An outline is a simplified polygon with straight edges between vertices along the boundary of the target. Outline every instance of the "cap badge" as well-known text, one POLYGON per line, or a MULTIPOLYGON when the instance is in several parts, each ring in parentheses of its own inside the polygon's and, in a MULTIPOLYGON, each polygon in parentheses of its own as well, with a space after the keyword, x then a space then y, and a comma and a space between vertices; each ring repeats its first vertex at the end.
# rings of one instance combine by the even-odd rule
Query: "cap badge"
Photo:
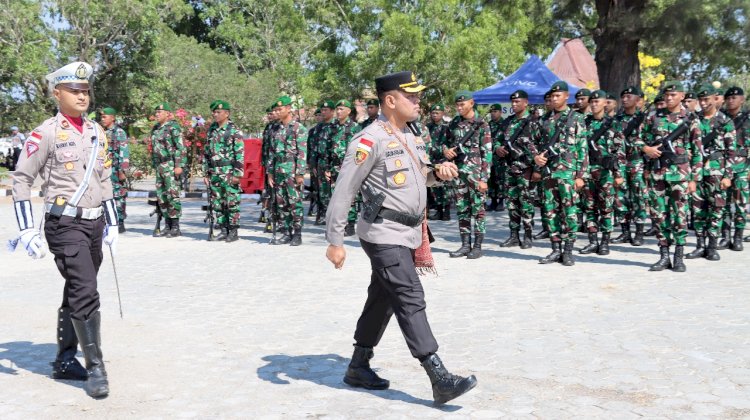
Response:
POLYGON ((75 73, 75 76, 79 78, 80 79, 85 79, 87 74, 86 67, 83 65, 85 64, 80 64, 75 73))

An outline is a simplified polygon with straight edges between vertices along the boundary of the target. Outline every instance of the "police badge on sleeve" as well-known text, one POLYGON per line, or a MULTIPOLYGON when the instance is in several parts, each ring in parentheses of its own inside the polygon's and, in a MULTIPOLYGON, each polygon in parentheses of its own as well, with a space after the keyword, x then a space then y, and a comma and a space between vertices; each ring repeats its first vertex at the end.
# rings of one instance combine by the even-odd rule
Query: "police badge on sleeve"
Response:
POLYGON ((362 164, 369 156, 372 149, 373 141, 363 138, 361 138, 358 143, 355 156, 355 163, 358 165, 362 164))

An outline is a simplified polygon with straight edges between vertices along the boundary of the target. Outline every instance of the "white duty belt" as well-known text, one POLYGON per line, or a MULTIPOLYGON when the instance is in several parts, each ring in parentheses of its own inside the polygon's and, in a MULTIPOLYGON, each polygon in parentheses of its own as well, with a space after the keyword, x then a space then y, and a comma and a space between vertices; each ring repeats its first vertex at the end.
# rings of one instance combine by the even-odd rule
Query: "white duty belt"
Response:
MULTIPOLYGON (((83 208, 66 205, 62 213, 62 215, 71 217, 89 220, 95 220, 102 216, 103 212, 102 206, 94 208, 83 208), (80 210, 80 218, 78 214, 80 210)), ((51 203, 45 203, 45 212, 49 212, 54 204, 51 203)))

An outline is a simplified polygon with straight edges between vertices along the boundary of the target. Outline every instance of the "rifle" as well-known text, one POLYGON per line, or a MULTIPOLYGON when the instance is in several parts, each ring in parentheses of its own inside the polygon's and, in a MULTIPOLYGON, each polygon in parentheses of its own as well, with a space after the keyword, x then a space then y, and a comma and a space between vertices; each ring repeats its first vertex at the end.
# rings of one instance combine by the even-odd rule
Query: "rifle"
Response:
MULTIPOLYGON (((505 144, 508 149, 510 153, 506 157, 509 162, 513 159, 519 159, 523 155, 522 151, 516 149, 513 145, 518 138, 523 132, 528 124, 530 119, 530 116, 523 121, 521 125, 508 140, 505 141, 505 144)), ((511 123, 505 124, 505 129, 507 129, 507 125, 511 123)))
POLYGON ((645 112, 643 112, 631 119, 626 127, 623 131, 624 138, 627 139, 638 126, 642 123, 646 116, 645 112))
MULTIPOLYGON (((548 161, 542 169, 543 174, 547 176, 551 175, 551 171, 550 167, 555 164, 556 164, 559 159, 560 155, 552 146, 556 144, 562 132, 562 129, 568 125, 571 117, 575 111, 571 109, 563 125, 557 122, 554 136, 545 143, 541 150, 549 152, 548 161)), ((549 138, 549 135, 541 126, 540 129, 543 139, 549 138)))
POLYGON ((162 219, 162 214, 159 207, 158 203, 158 199, 148 199, 147 204, 156 207, 149 215, 149 217, 156 215, 156 220, 155 227, 153 231, 153 236, 159 236, 161 232, 160 227, 162 219))
POLYGON ((206 211, 206 215, 204 218, 204 223, 209 222, 209 228, 208 241, 214 241, 214 231, 215 219, 213 205, 213 201, 211 200, 210 187, 209 185, 207 192, 206 191, 207 197, 207 205, 203 206, 203 210, 206 211))
POLYGON ((689 128, 688 125, 683 122, 673 131, 668 135, 661 138, 661 144, 663 149, 661 156, 657 159, 652 160, 652 170, 660 170, 662 166, 662 161, 670 165, 676 156, 676 151, 673 145, 673 141, 687 132, 689 128))
MULTIPOLYGON (((733 120, 734 125, 737 132, 740 132, 743 126, 750 116, 750 112, 744 112, 743 115, 735 117, 733 120)), ((747 158, 748 150, 743 143, 742 145, 738 144, 739 148, 738 153, 739 156, 747 158)), ((745 139, 746 144, 750 139, 745 139)))
POLYGON ((458 150, 456 157, 451 160, 455 161, 459 165, 464 163, 466 159, 466 154, 463 148, 463 144, 471 138, 481 126, 484 122, 482 119, 471 124, 470 130, 465 133, 455 146, 458 150))

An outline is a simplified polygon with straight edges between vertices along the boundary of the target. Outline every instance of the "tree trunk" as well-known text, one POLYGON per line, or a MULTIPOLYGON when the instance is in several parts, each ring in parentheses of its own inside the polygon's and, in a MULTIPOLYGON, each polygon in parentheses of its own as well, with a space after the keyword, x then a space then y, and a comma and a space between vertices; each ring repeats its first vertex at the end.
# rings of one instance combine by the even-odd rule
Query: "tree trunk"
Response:
POLYGON ((601 89, 617 94, 627 86, 632 85, 640 87, 641 81, 640 66, 638 54, 642 28, 642 15, 646 0, 595 0, 599 19, 593 37, 596 44, 595 60, 601 89))

